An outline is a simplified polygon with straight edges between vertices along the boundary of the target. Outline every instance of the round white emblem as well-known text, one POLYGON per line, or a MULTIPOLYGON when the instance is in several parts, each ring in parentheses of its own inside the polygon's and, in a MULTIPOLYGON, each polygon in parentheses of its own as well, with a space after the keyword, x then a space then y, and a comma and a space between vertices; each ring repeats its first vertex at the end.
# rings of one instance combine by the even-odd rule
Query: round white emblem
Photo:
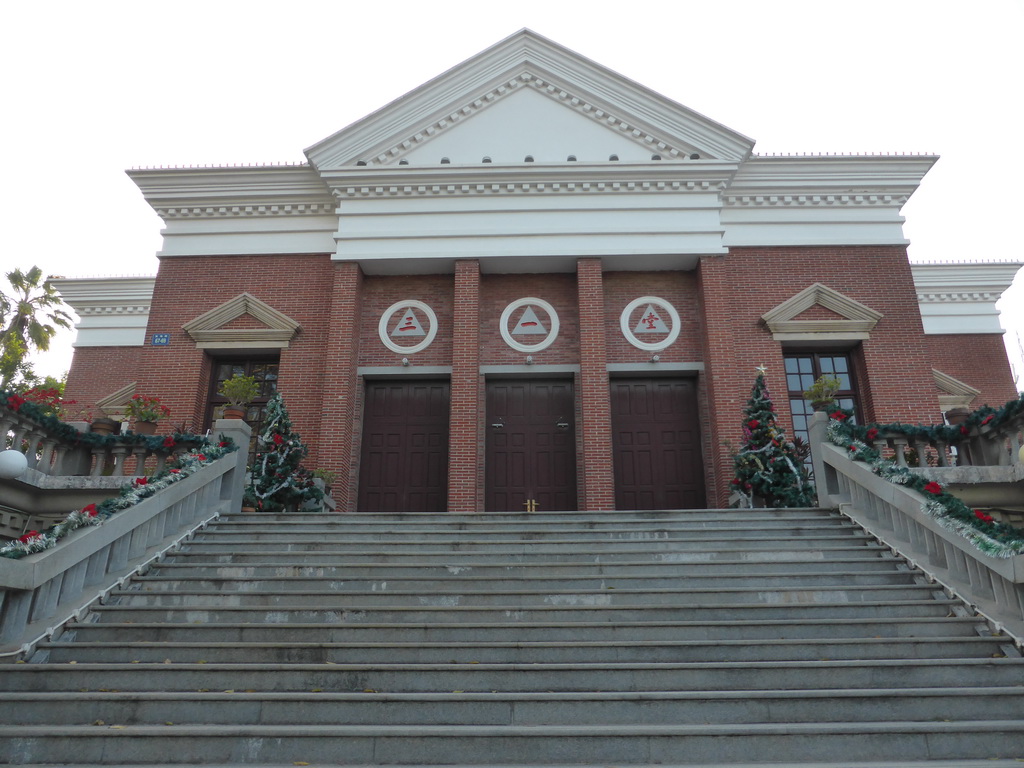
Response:
POLYGON ((645 296, 634 300, 625 307, 620 316, 620 328, 627 341, 638 349, 654 352, 664 350, 677 340, 680 332, 680 318, 678 312, 669 302, 655 296, 645 296), (641 309, 640 314, 636 313, 636 309, 641 309), (649 340, 642 340, 645 335, 649 340))
POLYGON ((560 327, 557 313, 551 304, 538 298, 528 297, 511 302, 502 313, 499 326, 502 337, 508 346, 518 351, 529 353, 541 351, 551 345, 557 337, 560 327), (537 313, 537 308, 547 315, 546 323, 537 313))
POLYGON ((435 338, 438 325, 436 315, 429 305, 416 300, 403 300, 395 303, 383 312, 378 323, 378 332, 381 342, 390 350, 400 354, 414 354, 428 347, 435 338), (410 340, 412 344, 402 344, 395 340, 410 340), (423 320, 427 322, 428 328, 424 329, 423 320))

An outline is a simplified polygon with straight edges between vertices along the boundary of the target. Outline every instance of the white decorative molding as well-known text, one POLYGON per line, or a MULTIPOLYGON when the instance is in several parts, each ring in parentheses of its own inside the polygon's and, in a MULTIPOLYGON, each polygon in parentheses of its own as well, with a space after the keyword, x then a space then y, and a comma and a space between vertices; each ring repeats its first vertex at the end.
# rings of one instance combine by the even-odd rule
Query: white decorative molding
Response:
POLYGON ((414 354, 428 348, 435 338, 438 330, 438 323, 436 315, 432 308, 426 303, 416 300, 404 300, 395 303, 383 312, 378 322, 378 336, 384 346, 390 350, 399 354, 414 354), (388 326, 393 315, 400 310, 408 307, 419 310, 429 320, 429 327, 423 339, 415 344, 404 346, 393 341, 390 336, 388 326))
POLYGON ((196 343, 196 347, 202 349, 244 349, 287 348, 291 340, 301 328, 299 323, 249 293, 243 293, 181 326, 196 343), (265 328, 226 329, 221 327, 246 314, 265 324, 265 328))
POLYGON ((821 341, 828 342, 862 340, 870 338, 870 334, 883 314, 820 283, 815 283, 764 314, 762 318, 776 341, 821 341), (799 320, 798 315, 818 304, 841 317, 837 319, 815 319, 799 320))
POLYGON ((503 311, 499 321, 499 331, 506 344, 513 349, 530 354, 541 351, 549 347, 557 338, 560 328, 560 322, 557 312, 549 302, 535 297, 525 297, 509 303, 503 311), (509 321, 516 308, 535 306, 540 308, 548 315, 550 327, 539 342, 528 344, 516 340, 508 328, 509 321))
POLYGON ((334 202, 292 204, 282 201, 255 205, 210 206, 158 207, 153 208, 162 219, 191 218, 267 217, 272 216, 319 216, 335 214, 336 206, 334 202))
POLYGON ((981 394, 979 390, 955 378, 936 369, 932 369, 933 377, 936 385, 942 394, 939 395, 939 403, 943 413, 953 408, 969 408, 976 397, 981 394))
POLYGON ((977 262, 973 263, 912 263, 911 267, 925 334, 1000 334, 1004 332, 999 319, 999 310, 996 305, 1005 290, 1010 287, 1024 262, 977 262))
POLYGON ((391 164, 415 147, 467 121, 518 91, 528 89, 558 103, 562 108, 601 124, 603 128, 654 152, 663 144, 666 155, 674 149, 677 157, 694 150, 707 158, 740 160, 750 155, 753 141, 525 28, 419 87, 376 112, 305 150, 311 164, 322 170, 354 166, 356 162, 391 164))
POLYGON ((133 381, 107 396, 95 402, 96 407, 107 416, 113 418, 121 420, 127 420, 126 413, 127 404, 134 394, 137 382, 133 381))
POLYGON ((654 296, 643 296, 629 302, 620 314, 620 330, 627 341, 633 346, 644 351, 660 351, 666 349, 677 340, 681 329, 681 321, 678 312, 672 304, 665 300, 654 296), (644 305, 655 305, 664 309, 670 320, 671 325, 664 339, 654 342, 644 342, 637 337, 631 321, 631 315, 639 307, 644 305))
POLYGON ((63 299, 79 317, 76 327, 77 334, 74 347, 140 346, 144 344, 155 279, 149 276, 80 278, 54 278, 52 283, 63 299))

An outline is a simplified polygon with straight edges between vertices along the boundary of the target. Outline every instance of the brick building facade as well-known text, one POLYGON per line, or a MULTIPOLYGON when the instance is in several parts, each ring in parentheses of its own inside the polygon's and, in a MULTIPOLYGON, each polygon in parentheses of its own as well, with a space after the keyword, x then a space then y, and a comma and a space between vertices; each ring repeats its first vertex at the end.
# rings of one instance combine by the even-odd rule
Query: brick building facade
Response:
POLYGON ((786 392, 810 376, 837 369, 862 420, 935 423, 951 405, 1001 403, 1015 395, 994 304, 1020 265, 912 265, 908 262, 900 210, 936 157, 759 157, 748 139, 525 29, 311 148, 301 166, 136 170, 130 174, 166 224, 159 272, 147 288, 113 281, 56 281, 82 319, 67 391, 76 401, 108 404, 132 391, 160 395, 172 409, 171 425, 206 428, 216 413, 216 381, 238 370, 283 393, 294 423, 312 449, 307 464, 338 473, 333 492, 341 510, 593 509, 722 506, 732 470, 727 441, 739 442, 741 412, 759 365, 765 365, 782 423, 799 432, 804 404, 786 392))

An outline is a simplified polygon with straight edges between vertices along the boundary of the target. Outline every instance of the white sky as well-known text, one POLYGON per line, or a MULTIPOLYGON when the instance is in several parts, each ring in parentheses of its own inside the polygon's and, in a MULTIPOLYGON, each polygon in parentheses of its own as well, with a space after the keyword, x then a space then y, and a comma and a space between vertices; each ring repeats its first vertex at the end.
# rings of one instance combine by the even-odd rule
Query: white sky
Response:
MULTIPOLYGON (((304 160, 302 150, 525 26, 756 140, 756 153, 935 153, 943 156, 903 211, 913 261, 1024 260, 1019 231, 1024 205, 1024 154, 1020 150, 1024 64, 1024 0, 862 0, 852 1, 658 0, 630 4, 567 0, 520 0, 514 3, 316 0, 127 2, 5 2, 0 13, 0 144, 5 154, 0 195, 0 269, 38 264, 51 274, 70 276, 156 274, 161 222, 123 171, 134 166, 252 163, 304 160)), ((1024 328, 1024 274, 1000 302, 1012 349, 1024 328)), ((73 333, 65 333, 37 363, 38 372, 58 375, 69 366, 73 333)))

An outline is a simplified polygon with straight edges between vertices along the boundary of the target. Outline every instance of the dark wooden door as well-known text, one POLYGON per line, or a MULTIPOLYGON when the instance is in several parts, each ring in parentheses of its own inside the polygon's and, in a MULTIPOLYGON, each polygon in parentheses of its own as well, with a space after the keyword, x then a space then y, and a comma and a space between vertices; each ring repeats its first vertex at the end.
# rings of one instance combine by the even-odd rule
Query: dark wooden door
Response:
POLYGON ((371 381, 366 383, 359 486, 359 512, 444 512, 447 507, 450 390, 448 381, 371 381))
POLYGON ((704 508, 706 501, 695 379, 612 379, 611 397, 616 505, 617 509, 671 509, 704 508))
POLYGON ((567 381, 548 380, 489 381, 487 386, 486 495, 486 510, 491 511, 525 511, 529 500, 536 501, 536 511, 577 509, 576 459, 573 384, 567 381))

